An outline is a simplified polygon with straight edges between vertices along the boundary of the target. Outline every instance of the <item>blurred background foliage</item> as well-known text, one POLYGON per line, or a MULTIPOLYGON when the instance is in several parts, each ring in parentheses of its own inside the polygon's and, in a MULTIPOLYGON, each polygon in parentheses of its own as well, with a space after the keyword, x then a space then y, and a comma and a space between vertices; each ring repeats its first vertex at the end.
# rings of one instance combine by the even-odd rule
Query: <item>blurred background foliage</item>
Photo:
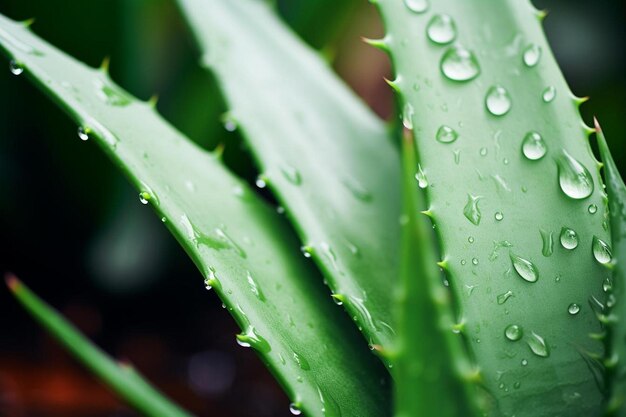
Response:
MULTIPOLYGON (((140 205, 135 192, 94 145, 77 140, 76 126, 25 80, 13 77, 8 70, 0 72, 0 271, 13 271, 108 352, 131 361, 161 389, 199 416, 288 416, 288 400, 251 350, 237 348, 234 337, 237 328, 214 294, 204 291, 201 275, 147 206, 140 205)), ((207 150, 223 145, 226 164, 252 183, 258 172, 239 135, 223 128, 223 116, 227 109, 213 78, 198 66, 198 52, 173 0, 1 0, 0 12, 14 19, 36 18, 34 30, 53 44, 94 67, 110 56, 112 76, 120 85, 143 100, 158 94, 158 110, 175 126, 207 150)), ((581 109, 588 125, 596 114, 604 128, 622 172, 626 174, 626 150, 623 121, 626 104, 626 6, 623 1, 537 0, 535 6, 550 10, 544 25, 556 56, 575 95, 592 97, 581 109)), ((0 416, 135 416, 85 372, 35 325, 5 291, 0 289, 0 416)), ((383 33, 378 15, 366 0, 276 0, 276 6, 285 21, 328 59, 329 63, 382 118, 393 119, 393 98, 382 77, 392 77, 387 56, 361 42, 360 37, 380 37, 383 33)))

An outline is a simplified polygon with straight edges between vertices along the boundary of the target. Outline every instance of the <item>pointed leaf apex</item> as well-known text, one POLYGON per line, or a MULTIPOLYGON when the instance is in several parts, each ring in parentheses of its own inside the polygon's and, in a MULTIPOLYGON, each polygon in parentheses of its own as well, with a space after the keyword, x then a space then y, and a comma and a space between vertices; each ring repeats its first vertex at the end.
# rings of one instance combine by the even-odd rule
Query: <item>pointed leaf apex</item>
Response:
POLYGON ((110 56, 105 56, 107 57, 104 57, 101 63, 99 68, 100 70, 101 71, 107 74, 109 73, 110 61, 110 56))
POLYGON ((595 130, 598 133, 602 133, 602 129, 596 117, 596 116, 593 117, 595 130))
POLYGON ((21 22, 24 27, 28 28, 34 24, 36 19, 33 17, 34 18, 30 18, 21 22))
POLYGON ((159 98, 158 94, 153 94, 148 101, 148 105, 153 108, 156 108, 159 98))
POLYGON ((16 292, 21 284, 21 282, 14 274, 10 273, 6 273, 5 276, 5 282, 7 286, 12 292, 16 292))
POLYGON ((589 96, 586 96, 582 97, 575 97, 575 103, 579 106, 580 106, 589 100, 590 98, 589 96))
POLYGON ((215 148, 213 152, 213 156, 218 160, 222 160, 223 158, 224 151, 225 147, 224 143, 219 143, 215 148))
POLYGON ((385 77, 383 77, 384 81, 397 93, 400 93, 400 88, 398 84, 399 80, 397 77, 394 81, 388 79, 385 77))
POLYGON ((446 270, 448 269, 448 262, 446 260, 442 260, 442 261, 437 262, 437 264, 441 269, 446 270))
POLYGON ((331 297, 336 300, 336 301, 341 303, 345 302, 346 299, 344 295, 340 294, 331 294, 331 297))
POLYGON ((537 16, 540 21, 543 21, 547 17, 550 12, 548 9, 537 10, 537 16))
POLYGON ((379 39, 373 39, 365 37, 361 37, 361 40, 367 44, 376 48, 383 51, 388 52, 389 50, 386 37, 379 39))

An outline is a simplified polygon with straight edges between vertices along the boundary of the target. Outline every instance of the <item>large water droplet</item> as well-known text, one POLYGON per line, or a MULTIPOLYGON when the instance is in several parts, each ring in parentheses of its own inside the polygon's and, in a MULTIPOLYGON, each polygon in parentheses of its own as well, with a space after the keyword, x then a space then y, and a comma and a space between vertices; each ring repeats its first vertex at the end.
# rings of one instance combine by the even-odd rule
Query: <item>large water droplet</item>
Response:
POLYGON ((427 28, 427 37, 433 42, 437 44, 447 44, 453 41, 456 37, 456 25, 453 19, 448 14, 438 14, 433 16, 429 22, 427 28))
POLYGON ((575 199, 584 199, 590 196, 594 189, 594 184, 590 173, 584 166, 565 151, 557 161, 559 184, 562 191, 569 197, 575 199))
POLYGON ((413 123, 414 109, 410 102, 406 102, 404 105, 403 109, 402 118, 403 126, 407 129, 412 130, 413 128, 413 123))
POLYGON ((566 250, 571 250, 575 249, 578 245, 579 241, 577 233, 572 229, 563 227, 560 234, 560 242, 563 248, 568 249, 566 250))
POLYGON ((592 249, 593 255, 597 262, 601 264, 606 264, 612 261, 612 254, 611 247, 604 241, 595 236, 593 238, 592 249))
POLYGON ((267 353, 271 351, 271 347, 269 343, 261 336, 257 332, 254 326, 248 325, 245 332, 236 336, 237 343, 243 347, 251 347, 258 351, 262 353, 267 353))
POLYGON ((89 138, 90 129, 85 127, 79 126, 77 130, 77 134, 80 140, 85 141, 87 141, 89 138))
POLYGON ((294 360, 302 370, 307 370, 307 371, 311 369, 309 363, 306 358, 297 352, 293 351, 293 355, 292 355, 294 360))
POLYGON ((151 197, 150 193, 145 191, 139 193, 139 199, 142 205, 147 205, 151 197))
POLYGON ((247 281, 249 285, 251 291, 256 297, 258 299, 261 301, 265 301, 266 299, 259 285, 255 279, 253 277, 249 271, 247 271, 247 281))
POLYGON ((534 67, 540 61, 542 51, 541 47, 535 44, 532 44, 524 49, 523 56, 523 60, 524 64, 528 67, 534 67))
POLYGON ((487 108, 490 113, 496 116, 500 116, 504 115, 509 112, 512 105, 512 101, 510 96, 507 90, 501 86, 497 85, 491 87, 488 91, 485 97, 485 104, 487 108))
POLYGON ((538 280, 539 274, 534 264, 528 260, 513 254, 509 254, 514 268, 521 278, 528 282, 534 283, 538 280))
POLYGON ((418 181, 418 185, 421 189, 425 189, 428 185, 428 182, 425 174, 422 169, 421 165, 418 164, 418 171, 415 176, 416 180, 418 181))
POLYGON ((528 132, 525 136, 522 143, 522 150, 523 154, 527 159, 532 160, 538 160, 545 156, 547 149, 546 144, 544 140, 540 134, 536 132, 528 132))
POLYGON ((497 296, 497 303, 500 305, 504 304, 508 299, 514 295, 514 293, 510 290, 507 291, 497 296))
POLYGON ((260 189, 264 189, 267 186, 267 182, 265 177, 261 175, 259 175, 255 181, 255 185, 260 189))
POLYGON ((594 214, 596 213, 598 208, 597 207, 595 204, 590 204, 588 207, 588 211, 590 214, 594 214))
POLYGON ((547 103, 549 103, 553 101, 556 96, 556 88, 553 86, 548 86, 543 90, 542 95, 542 100, 547 103))
POLYGON ((468 199, 463 211, 464 215, 472 224, 476 225, 480 225, 481 216, 481 212, 478 205, 479 202, 482 197, 480 196, 474 196, 468 193, 468 199))
POLYGON ((548 257, 552 255, 553 251, 554 244, 553 237, 553 233, 541 229, 540 232, 542 239, 543 246, 542 247, 542 252, 543 256, 548 257))
POLYGON ((523 336, 523 329, 521 326, 514 324, 510 324, 512 325, 507 326, 505 330, 505 335, 508 340, 512 341, 516 341, 520 340, 523 336))
POLYGON ((441 143, 446 143, 444 144, 452 143, 456 141, 458 137, 458 133, 452 128, 443 124, 438 130, 436 134, 436 140, 441 143))
POLYGON ((550 353, 549 348, 544 339, 544 338, 532 331, 532 336, 528 339, 527 343, 531 350, 534 354, 540 357, 549 357, 550 353))
POLYGON ((289 407, 289 410, 292 415, 298 416, 302 414, 302 411, 300 410, 300 406, 295 403, 291 403, 289 407))
POLYGON ((407 8, 411 11, 417 13, 423 13, 428 9, 429 5, 429 1, 427 0, 404 0, 404 2, 407 8))
POLYGON ((568 313, 571 315, 575 315, 579 313, 580 311, 580 307, 578 304, 574 303, 573 303, 568 306, 568 313))
POLYGON ((16 61, 12 59, 9 63, 9 67, 11 74, 18 76, 22 74, 24 71, 24 67, 16 61))
POLYGON ((440 64, 440 68, 443 74, 449 79, 455 81, 468 81, 473 79, 479 75, 480 69, 477 59, 472 52, 460 46, 452 46, 443 54, 440 64))

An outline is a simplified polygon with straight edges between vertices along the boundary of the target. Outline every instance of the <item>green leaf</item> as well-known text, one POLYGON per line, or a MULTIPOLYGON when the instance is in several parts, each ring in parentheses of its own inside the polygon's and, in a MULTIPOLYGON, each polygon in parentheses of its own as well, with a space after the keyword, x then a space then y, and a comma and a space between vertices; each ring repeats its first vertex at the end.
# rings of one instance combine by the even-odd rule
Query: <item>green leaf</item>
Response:
POLYGON ((579 100, 572 95, 553 57, 541 27, 542 15, 526 1, 422 1, 378 0, 388 34, 377 44, 389 52, 397 74, 392 84, 404 103, 405 126, 412 127, 424 177, 428 206, 436 231, 458 322, 464 324, 463 330, 468 356, 480 370, 480 381, 494 401, 485 413, 522 416, 597 415, 602 408, 605 383, 595 366, 603 351, 601 341, 588 336, 602 331, 594 309, 603 310, 606 297, 601 285, 607 274, 605 266, 594 259, 592 248, 595 238, 610 242, 603 211, 604 194, 597 164, 587 140, 592 130, 584 125, 578 111, 579 100))
POLYGON ((140 191, 141 200, 151 206, 188 253, 205 278, 204 285, 212 286, 244 332, 237 337, 240 343, 254 348, 285 389, 289 397, 308 415, 378 416, 387 414, 388 392, 384 385, 386 372, 372 356, 349 321, 332 302, 320 280, 306 265, 298 250, 298 245, 286 223, 243 182, 229 173, 215 156, 200 149, 162 119, 151 104, 138 101, 113 83, 105 71, 90 68, 69 57, 36 36, 23 24, 14 22, 0 15, 0 47, 29 78, 65 110, 102 149, 140 191))
POLYGON ((613 282, 608 282, 613 303, 610 311, 609 332, 605 365, 607 370, 607 377, 611 395, 608 402, 608 415, 626 416, 626 408, 624 404, 626 397, 626 365, 624 361, 626 357, 626 324, 623 320, 626 316, 626 304, 624 300, 626 284, 626 187, 609 150, 604 134, 597 121, 595 119, 596 131, 600 153, 603 160, 607 191, 612 238, 613 257, 612 261, 613 271, 613 282))
POLYGON ((394 352, 395 399, 396 417, 427 416, 452 417, 477 415, 475 402, 476 374, 464 351, 463 341, 458 333, 462 326, 455 323, 449 291, 442 284, 442 275, 438 268, 433 232, 426 215, 420 213, 425 207, 425 200, 416 180, 417 167, 415 148, 410 137, 405 137, 403 141, 403 167, 404 213, 401 276, 397 323, 398 335, 394 352))
POLYGON ((371 344, 389 346, 393 337, 391 292, 398 273, 399 227, 400 203, 399 156, 384 126, 326 66, 318 55, 285 29, 263 2, 244 0, 180 0, 181 4, 204 52, 202 61, 215 72, 231 108, 230 112, 249 144, 263 173, 262 180, 272 189, 294 223, 307 250, 318 263, 337 299, 341 301, 371 344))
POLYGON ((183 417, 191 415, 175 404, 171 402, 152 386, 130 365, 114 361, 105 353, 95 346, 59 313, 42 300, 13 275, 7 275, 6 280, 8 286, 12 293, 25 309, 37 321, 68 350, 92 372, 98 376, 102 381, 137 410, 148 416, 160 416, 183 417))

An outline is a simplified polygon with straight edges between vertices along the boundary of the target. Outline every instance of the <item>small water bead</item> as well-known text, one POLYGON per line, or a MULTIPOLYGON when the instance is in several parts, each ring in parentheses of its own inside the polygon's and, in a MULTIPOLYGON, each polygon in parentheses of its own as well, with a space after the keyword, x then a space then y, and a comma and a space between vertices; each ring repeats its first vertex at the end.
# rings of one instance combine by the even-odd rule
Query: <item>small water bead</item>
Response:
POLYGON ((299 407, 296 403, 291 403, 289 407, 289 410, 292 415, 298 416, 302 414, 302 412, 299 407))
POLYGON ((554 242, 553 237, 553 232, 549 232, 542 229, 540 229, 540 233, 542 238, 543 247, 542 245, 542 252, 543 256, 548 257, 552 255, 553 253, 554 242))
POLYGON ((436 134, 436 139, 438 142, 447 144, 455 142, 458 138, 458 133, 452 128, 443 124, 438 130, 436 134))
POLYGON ((568 250, 574 250, 578 245, 579 241, 577 233, 573 230, 569 228, 564 227, 561 231, 560 238, 560 242, 563 247, 568 250))
POLYGON ((260 189, 262 189, 266 187, 267 185, 267 183, 264 177, 260 176, 256 178, 255 185, 260 189))
POLYGON ((584 199, 590 196, 594 189, 594 184, 591 175, 585 166, 584 166, 565 151, 557 161, 559 184, 562 191, 569 197, 573 199, 584 199))
POLYGON ((523 154, 527 159, 532 160, 538 160, 542 158, 546 155, 547 151, 546 143, 540 134, 536 132, 528 132, 525 136, 522 143, 522 150, 523 154))
POLYGON ((510 257, 514 268, 520 277, 526 281, 532 283, 536 282, 538 280, 539 274, 534 264, 528 260, 513 254, 511 254, 510 257))
POLYGON ((580 311, 580 307, 579 305, 575 303, 571 303, 568 307, 568 313, 571 315, 577 315, 580 311))
POLYGON ((504 216, 502 212, 496 212, 494 216, 495 220, 498 221, 502 221, 504 216))
POLYGON ((510 96, 507 90, 501 86, 497 85, 491 87, 488 91, 485 98, 485 104, 489 112, 495 116, 502 116, 509 112, 512 105, 512 101, 510 96))
POLYGON ((532 352, 537 356, 545 358, 550 356, 550 352, 549 348, 544 339, 544 338, 532 331, 532 336, 528 339, 527 343, 532 352))
POLYGON ((457 31, 455 22, 448 14, 438 14, 433 16, 429 22, 427 28, 427 36, 434 43, 442 45, 452 42, 456 37, 457 31))
POLYGON ((590 204, 588 208, 588 212, 591 214, 595 214, 596 213, 598 208, 597 207, 595 204, 590 204))
POLYGON ((414 109, 410 102, 406 102, 404 105, 402 115, 402 121, 403 125, 406 129, 411 130, 413 129, 413 123, 414 109))
POLYGON ((425 12, 429 7, 429 1, 427 0, 404 0, 404 3, 407 8, 412 12, 420 14, 425 12))
POLYGON ((523 366, 527 366, 528 365, 528 361, 525 359, 524 358, 521 362, 522 367, 523 366))
POLYGON ((600 239, 596 236, 594 236, 592 245, 592 249, 593 255, 597 262, 601 264, 608 264, 612 259, 612 252, 611 248, 609 244, 600 239))
POLYGON ((89 138, 90 129, 85 127, 79 126, 77 130, 77 134, 80 140, 85 141, 87 141, 89 138))
POLYGON ((602 288, 604 292, 610 292, 612 289, 612 281, 610 277, 606 277, 604 281, 603 280, 603 284, 602 288))
POLYGON ((455 81, 468 81, 477 77, 480 72, 480 68, 476 58, 472 52, 458 45, 449 48, 442 57, 440 64, 440 68, 443 74, 449 79, 455 81))
POLYGON ((548 86, 543 90, 542 95, 542 99, 545 103, 549 103, 553 101, 556 96, 556 88, 552 86, 548 86))
POLYGON ((479 260, 477 258, 473 258, 472 260, 472 264, 474 265, 478 265, 479 264, 479 260))
POLYGON ((523 56, 523 60, 524 64, 528 67, 534 67, 539 61, 541 57, 542 51, 541 47, 535 44, 531 44, 524 49, 523 56))
POLYGON ((486 156, 488 153, 488 149, 486 147, 482 147, 481 149, 480 147, 479 154, 482 156, 486 156))
POLYGON ((514 296, 514 293, 510 290, 507 291, 497 296, 497 303, 500 305, 504 304, 510 297, 514 296))
POLYGON ((428 182, 425 174, 422 169, 421 165, 418 164, 418 171, 415 176, 415 177, 418 182, 418 184, 419 188, 424 189, 428 186, 428 182))
POLYGON ((312 250, 313 250, 311 246, 301 246, 301 248, 300 249, 305 258, 311 258, 312 254, 312 250))
POLYGON ((514 324, 507 326, 505 330, 505 335, 508 340, 513 341, 519 341, 523 336, 523 329, 521 326, 514 324))
POLYGON ((475 239, 474 237, 470 236, 469 238, 468 236, 468 242, 471 243, 469 244, 474 243, 475 239))
POLYGON ((18 76, 21 75, 24 71, 24 67, 16 61, 12 59, 9 63, 9 69, 12 75, 18 76))
POLYGON ((147 205, 151 197, 150 193, 144 191, 139 193, 139 199, 142 205, 147 205))
POLYGON ((482 197, 478 196, 474 196, 468 193, 468 199, 463 211, 464 215, 471 223, 475 225, 479 225, 482 217, 480 209, 478 205, 479 202, 482 197))

